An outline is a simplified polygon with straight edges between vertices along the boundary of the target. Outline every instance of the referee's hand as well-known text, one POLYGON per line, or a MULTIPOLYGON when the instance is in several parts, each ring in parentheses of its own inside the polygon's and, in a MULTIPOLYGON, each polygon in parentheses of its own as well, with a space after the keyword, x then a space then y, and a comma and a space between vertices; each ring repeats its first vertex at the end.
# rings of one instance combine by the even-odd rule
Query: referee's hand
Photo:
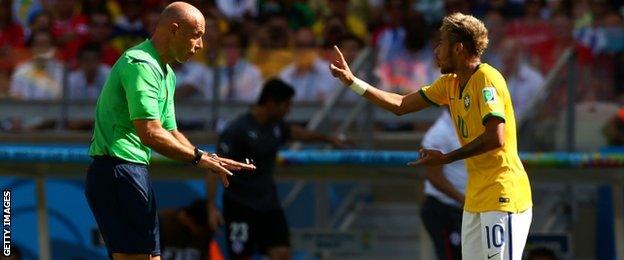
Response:
POLYGON ((199 167, 211 170, 211 171, 220 176, 221 181, 225 187, 229 187, 229 182, 227 176, 234 175, 229 171, 248 170, 254 170, 257 168, 252 164, 241 163, 230 159, 220 157, 215 154, 210 155, 204 154, 201 160, 198 165, 199 167))

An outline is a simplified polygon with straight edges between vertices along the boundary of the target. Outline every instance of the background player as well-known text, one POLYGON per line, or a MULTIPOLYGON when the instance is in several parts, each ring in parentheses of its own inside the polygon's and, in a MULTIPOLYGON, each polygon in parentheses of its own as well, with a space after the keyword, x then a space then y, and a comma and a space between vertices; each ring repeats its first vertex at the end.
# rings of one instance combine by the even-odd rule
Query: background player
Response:
MULTIPOLYGON (((240 116, 229 124, 219 137, 218 154, 238 160, 251 159, 257 167, 255 171, 240 172, 230 178, 231 184, 225 191, 223 198, 223 216, 214 204, 210 204, 210 224, 216 230, 219 224, 224 222, 226 227, 226 239, 229 256, 234 259, 248 259, 257 248, 271 259, 290 259, 289 227, 279 201, 273 174, 277 154, 279 147, 289 140, 295 140, 311 142, 318 141, 330 143, 336 146, 341 146, 346 143, 341 139, 332 137, 309 131, 299 126, 286 124, 284 120, 289 111, 295 92, 291 86, 278 79, 271 79, 265 83, 256 105, 252 107, 250 111, 240 116)), ((216 180, 209 180, 209 201, 213 201, 216 189, 216 180)))
POLYGON ((148 171, 152 148, 166 157, 194 164, 219 174, 226 186, 229 169, 255 169, 252 165, 244 164, 215 156, 208 156, 195 147, 177 129, 174 108, 175 75, 169 64, 176 62, 184 62, 203 47, 204 18, 200 11, 191 5, 183 2, 175 2, 164 8, 152 38, 126 51, 114 65, 96 105, 95 128, 88 154, 94 158, 87 172, 85 192, 89 205, 102 235, 109 254, 113 259, 160 259, 159 223, 155 199, 148 171))
POLYGON ((465 159, 468 171, 468 179, 462 224, 462 254, 464 259, 521 259, 532 216, 532 205, 530 184, 517 152, 515 119, 510 96, 503 76, 495 69, 487 64, 481 62, 480 58, 487 46, 488 41, 487 30, 482 22, 472 16, 457 13, 445 16, 442 23, 440 41, 435 49, 435 60, 443 75, 430 85, 408 95, 400 95, 383 91, 373 87, 353 75, 340 50, 336 47, 336 59, 330 66, 332 74, 353 90, 375 104, 398 115, 419 111, 431 105, 443 105, 449 107, 462 147, 449 153, 443 153, 436 150, 420 149, 421 158, 409 165, 439 165, 465 159))

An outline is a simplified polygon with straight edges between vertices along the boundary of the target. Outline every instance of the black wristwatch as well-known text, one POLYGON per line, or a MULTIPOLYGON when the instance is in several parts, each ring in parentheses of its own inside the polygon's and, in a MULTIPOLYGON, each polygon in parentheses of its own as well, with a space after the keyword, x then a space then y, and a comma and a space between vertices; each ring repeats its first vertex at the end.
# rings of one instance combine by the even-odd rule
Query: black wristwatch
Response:
POLYGON ((198 165, 198 164, 201 160, 202 156, 206 153, 200 149, 196 147, 195 146, 194 153, 194 158, 192 162, 193 165, 198 165))

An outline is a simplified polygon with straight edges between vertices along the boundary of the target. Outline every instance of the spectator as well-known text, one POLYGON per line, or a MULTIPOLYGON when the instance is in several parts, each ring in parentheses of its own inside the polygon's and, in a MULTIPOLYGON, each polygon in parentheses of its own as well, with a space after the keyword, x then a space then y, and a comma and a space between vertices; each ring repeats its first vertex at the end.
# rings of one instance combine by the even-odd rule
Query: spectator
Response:
POLYGON ((532 53, 532 63, 537 65, 542 73, 548 73, 553 67, 558 58, 561 56, 566 49, 571 47, 575 49, 578 63, 581 67, 586 67, 590 65, 593 57, 589 48, 580 44, 574 39, 573 33, 573 27, 571 19, 563 13, 559 12, 553 14, 550 23, 550 27, 553 28, 553 33, 549 41, 543 42, 535 46, 532 53))
POLYGON ((352 14, 348 12, 348 8, 349 0, 332 0, 327 2, 327 6, 330 11, 313 25, 313 30, 317 36, 321 36, 325 30, 326 23, 329 17, 337 17, 342 20, 342 24, 346 25, 348 32, 358 37, 364 41, 367 37, 368 33, 366 25, 361 19, 361 18, 352 14))
POLYGON ((194 200, 191 204, 180 209, 170 210, 163 210, 159 213, 161 244, 162 251, 161 256, 163 260, 185 260, 208 259, 208 246, 212 236, 212 230, 210 230, 208 223, 207 202, 204 200, 194 200))
POLYGON ((281 13, 285 14, 290 28, 293 30, 298 30, 299 28, 311 26, 315 20, 315 16, 314 14, 307 4, 302 1, 292 0, 279 1, 273 0, 264 0, 260 2, 260 20, 266 20, 266 18, 271 16, 276 13, 281 13))
MULTIPOLYGON (((23 27, 28 27, 33 17, 39 13, 46 9, 46 2, 50 1, 33 0, 25 1, 9 0, 9 2, 12 2, 13 16, 14 21, 15 21, 23 27)), ((28 36, 25 37, 28 38, 28 36)))
POLYGON ((106 14, 112 13, 119 12, 120 8, 118 1, 104 0, 82 0, 81 3, 82 10, 84 15, 88 17, 92 16, 95 13, 108 13, 106 14))
MULTIPOLYGON (((15 99, 20 100, 57 100, 61 98, 62 92, 63 65, 59 60, 55 58, 55 49, 51 33, 47 31, 34 31, 27 43, 30 48, 32 55, 31 59, 19 65, 15 70, 11 78, 10 87, 10 96, 15 99)), ((16 132, 52 128, 56 121, 35 116, 26 118, 10 118, 7 124, 3 124, 3 128, 7 130, 16 132)))
MULTIPOLYGON (((428 44, 429 40, 429 29, 423 17, 419 15, 412 15, 397 32, 403 37, 403 42, 391 44, 397 48, 390 51, 392 53, 379 61, 376 71, 380 79, 380 88, 389 91, 404 94, 411 93, 432 82, 439 76, 439 72, 433 62, 433 52, 432 47, 428 44)), ((383 39, 385 39, 385 35, 391 35, 383 33, 383 39)))
POLYGON ((10 0, 0 0, 0 48, 9 47, 15 48, 16 47, 21 47, 24 45, 25 37, 23 29, 19 24, 13 21, 13 18, 10 0))
POLYGON ((523 17, 509 23, 506 29, 506 36, 518 40, 525 49, 530 53, 536 47, 549 41, 552 36, 551 26, 541 17, 540 13, 544 5, 544 0, 526 0, 524 7, 525 13, 523 17))
POLYGON ((221 13, 226 16, 229 20, 238 21, 242 21, 243 17, 248 16, 257 17, 258 13, 258 5, 259 5, 257 0, 242 0, 238 1, 224 0, 215 0, 216 4, 221 13))
POLYGON ((297 58, 295 62, 286 67, 280 74, 280 79, 291 85, 295 88, 296 92, 294 100, 299 101, 323 101, 329 95, 329 91, 339 84, 331 75, 329 69, 329 64, 320 58, 318 54, 318 50, 314 33, 308 28, 303 28, 298 30, 295 36, 295 55, 297 58))
POLYGON ((111 18, 109 14, 103 11, 94 11, 89 18, 89 39, 88 44, 96 45, 100 47, 101 59, 102 62, 110 66, 112 66, 120 56, 120 52, 110 43, 112 31, 112 27, 111 18))
POLYGON ((66 62, 74 60, 80 47, 85 44, 88 38, 88 33, 87 18, 76 8, 77 4, 77 0, 57 0, 53 6, 54 13, 55 17, 53 21, 52 32, 54 38, 59 48, 62 60, 66 62))
POLYGON ((220 67, 219 71, 221 78, 219 91, 221 100, 254 101, 260 92, 263 80, 259 69, 254 65, 243 58, 244 50, 247 44, 243 36, 236 32, 228 32, 223 38, 222 43, 225 60, 225 65, 220 67))
POLYGON ((78 69, 70 73, 68 90, 69 90, 68 98, 72 100, 95 100, 97 99, 110 71, 110 67, 108 65, 101 63, 101 56, 100 47, 96 45, 88 45, 79 50, 78 69))
POLYGON ((39 12, 38 12, 31 17, 33 18, 29 20, 29 29, 27 35, 27 39, 31 37, 32 32, 39 31, 52 31, 54 21, 54 17, 52 13, 48 11, 43 10, 39 12))
POLYGON ((183 99, 206 100, 211 99, 213 94, 212 91, 213 77, 214 79, 213 71, 208 69, 208 68, 200 63, 193 61, 188 61, 182 64, 176 63, 171 67, 174 69, 176 77, 176 86, 175 99, 183 99))
POLYGON ((364 42, 355 36, 349 34, 344 36, 339 42, 338 46, 339 46, 347 63, 351 64, 358 56, 361 50, 365 48, 364 42))
POLYGON ((378 47, 378 53, 377 62, 382 63, 396 58, 403 54, 405 50, 405 42, 406 34, 405 27, 408 14, 407 10, 409 9, 407 2, 398 0, 393 1, 388 1, 385 8, 388 16, 388 21, 384 28, 380 30, 376 37, 375 36, 372 43, 378 47))
POLYGON ((144 15, 143 20, 145 27, 146 32, 150 35, 154 32, 157 26, 158 20, 159 17, 162 10, 156 8, 152 8, 144 15))
POLYGON ((62 87, 63 66, 59 60, 55 59, 55 48, 53 44, 52 36, 49 32, 41 31, 37 31, 32 34, 29 44, 33 55, 32 59, 18 66, 12 77, 10 89, 12 98, 23 100, 51 100, 60 99, 62 94, 62 87))
POLYGON ((608 144, 614 146, 624 146, 624 108, 620 108, 618 112, 613 116, 603 128, 603 132, 608 144))
POLYGON ((525 58, 526 56, 521 47, 519 42, 512 39, 506 39, 502 44, 502 74, 506 76, 508 89, 512 99, 516 120, 519 124, 524 121, 524 117, 530 107, 535 99, 536 94, 540 93, 543 87, 544 79, 541 73, 527 62, 525 58))
POLYGON ((286 17, 282 13, 277 13, 269 18, 262 26, 255 37, 251 39, 254 41, 250 44, 249 54, 248 52, 250 62, 258 66, 262 74, 263 78, 269 78, 278 75, 282 69, 294 60, 294 54, 289 48, 289 44, 292 32, 289 28, 286 17))
MULTIPOLYGON (((338 45, 343 38, 349 33, 342 19, 338 16, 330 16, 326 21, 321 39, 322 39, 322 55, 324 59, 330 61, 333 57, 333 46, 338 45)), ((354 35, 350 34, 350 35, 355 37, 354 35)))
POLYGON ((113 45, 121 52, 139 43, 148 37, 147 31, 145 29, 141 15, 145 10, 141 0, 124 0, 121 6, 122 11, 121 15, 116 18, 114 22, 113 33, 113 45))
POLYGON ((24 32, 21 26, 13 21, 11 5, 11 1, 5 0, 0 0, 0 60, 3 60, 0 63, 0 98, 7 98, 9 91, 10 78, 19 58, 16 52, 24 46, 24 32))
POLYGON ((488 29, 488 33, 489 39, 488 48, 484 55, 484 61, 493 66, 494 67, 500 68, 503 66, 501 58, 502 54, 502 43, 505 37, 505 30, 506 22, 504 17, 502 13, 497 9, 492 9, 486 13, 484 23, 488 29))

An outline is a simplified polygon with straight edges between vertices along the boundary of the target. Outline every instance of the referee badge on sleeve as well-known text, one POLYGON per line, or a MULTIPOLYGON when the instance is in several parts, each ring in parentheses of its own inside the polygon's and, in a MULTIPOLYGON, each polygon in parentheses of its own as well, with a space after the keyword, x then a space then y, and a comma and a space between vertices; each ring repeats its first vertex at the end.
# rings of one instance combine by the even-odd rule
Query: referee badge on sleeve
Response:
POLYGON ((483 94, 484 102, 487 103, 491 103, 496 102, 496 89, 493 87, 486 87, 482 90, 483 94))

